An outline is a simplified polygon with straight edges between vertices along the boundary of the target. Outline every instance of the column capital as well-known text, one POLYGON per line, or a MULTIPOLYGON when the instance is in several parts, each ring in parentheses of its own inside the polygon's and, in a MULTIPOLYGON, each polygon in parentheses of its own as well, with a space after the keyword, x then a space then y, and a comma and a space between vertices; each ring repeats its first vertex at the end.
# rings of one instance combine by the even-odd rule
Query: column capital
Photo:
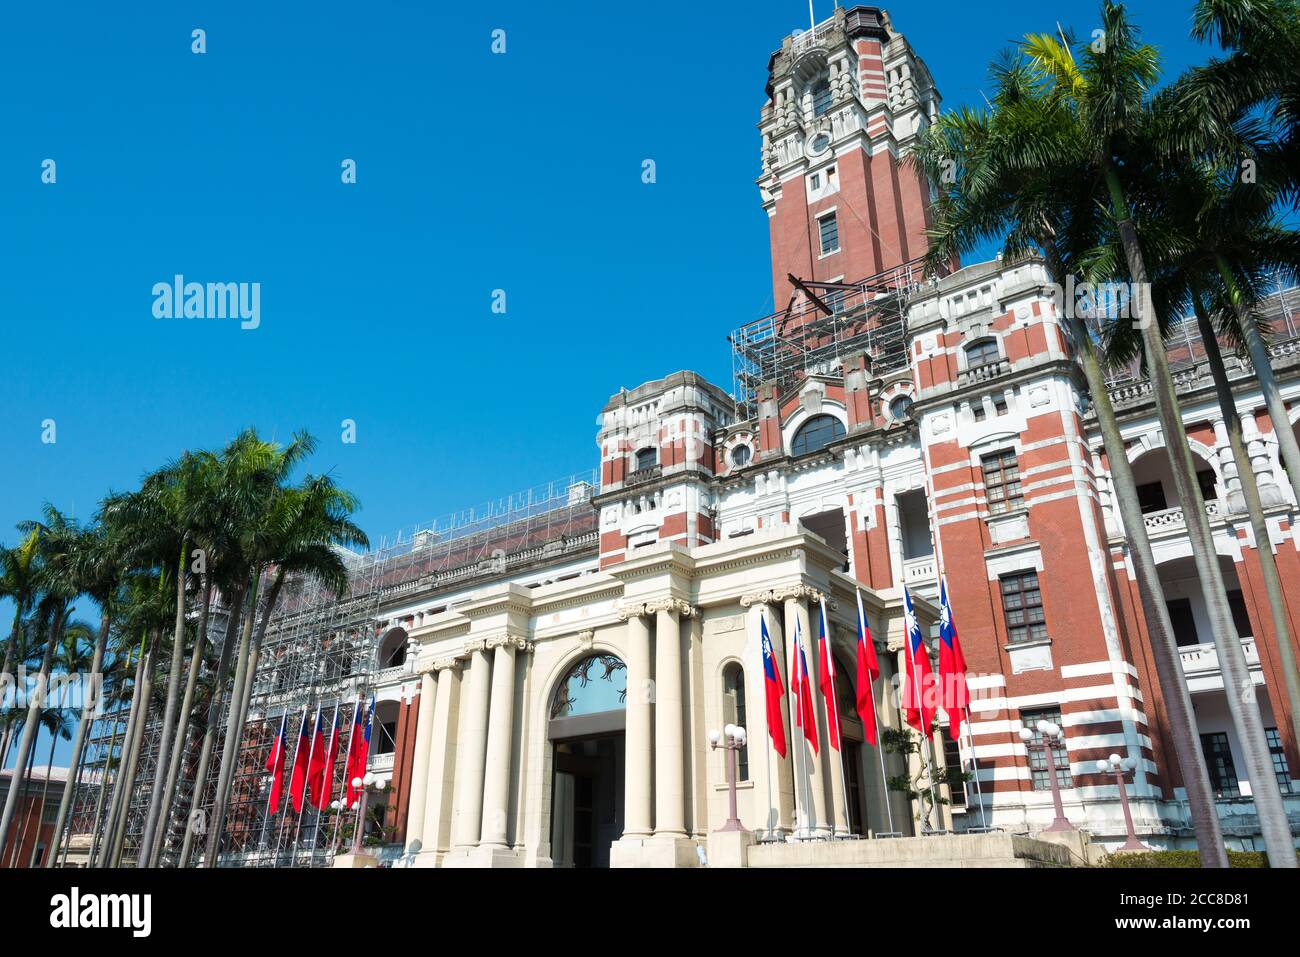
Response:
POLYGON ((774 600, 778 602, 807 599, 814 602, 818 602, 823 599, 827 600, 828 605, 833 609, 838 607, 832 598, 825 592, 806 584, 799 584, 775 589, 768 593, 772 595, 774 600))
POLYGON ((770 589, 766 590, 742 595, 740 599, 740 603, 742 607, 749 607, 753 605, 770 605, 779 604, 780 600, 777 595, 776 591, 770 589))
POLYGON ((619 619, 625 621, 634 618, 643 617, 651 614, 645 603, 620 603, 617 612, 619 619))
POLYGON ((485 650, 492 651, 499 647, 513 648, 526 654, 533 652, 534 644, 521 636, 505 634, 488 637, 484 642, 485 650))
POLYGON ((662 612, 675 613, 682 618, 689 618, 698 615, 698 609, 684 600, 671 597, 648 602, 644 606, 648 614, 662 612))
POLYGON ((422 677, 427 674, 433 674, 436 670, 437 661, 432 660, 416 661, 414 668, 414 674, 418 677, 422 677))
POLYGON ((478 652, 485 652, 487 648, 487 644, 485 639, 477 639, 464 644, 461 657, 469 657, 478 652))
POLYGON ((433 661, 431 667, 433 671, 438 672, 446 670, 459 670, 462 666, 462 659, 453 657, 440 659, 433 661))

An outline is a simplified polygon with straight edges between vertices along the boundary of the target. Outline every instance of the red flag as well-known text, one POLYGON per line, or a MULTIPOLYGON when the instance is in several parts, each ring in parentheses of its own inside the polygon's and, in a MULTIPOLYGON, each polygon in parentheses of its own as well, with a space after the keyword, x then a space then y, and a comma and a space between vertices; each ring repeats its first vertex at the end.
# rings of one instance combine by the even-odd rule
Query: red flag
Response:
POLYGON ((295 812, 301 813, 302 810, 308 775, 308 762, 310 754, 310 740, 308 732, 308 713, 304 708, 295 754, 290 786, 290 795, 295 812))
POLYGON ((355 779, 364 778, 373 723, 374 699, 373 694, 369 711, 363 730, 361 719, 362 711, 360 700, 355 708, 352 733, 350 739, 347 759, 345 763, 346 785, 346 805, 350 808, 356 803, 360 796, 359 792, 353 783, 355 779))
POLYGON ((282 715, 281 722, 266 762, 266 770, 272 774, 272 780, 268 804, 268 815, 278 814, 282 796, 284 773, 286 761, 285 734, 286 730, 287 712, 282 715))
POLYGON ((834 658, 828 634, 828 625, 824 597, 820 602, 819 637, 819 686, 826 703, 828 727, 828 742, 835 751, 840 751, 840 719, 835 692, 835 681, 834 658))
POLYGON ((969 721, 969 696, 966 681, 966 666, 946 589, 946 578, 941 578, 940 602, 939 657, 939 674, 942 705, 948 716, 950 737, 954 740, 960 740, 962 721, 969 721))
POLYGON ((908 588, 904 587, 906 681, 904 691, 904 715, 907 723, 928 737, 933 726, 937 710, 935 682, 928 650, 923 638, 919 624, 915 616, 908 588))
POLYGON ((781 681, 766 622, 765 615, 760 615, 761 641, 763 658, 767 724, 773 747, 783 759, 786 755, 786 741, 780 706, 780 700, 784 693, 784 687, 781 681))
POLYGON ((308 767, 309 802, 314 806, 318 806, 317 801, 323 790, 323 777, 325 765, 325 744, 321 712, 318 706, 314 723, 308 767))
POLYGON ((319 776, 312 779, 311 797, 313 805, 320 810, 326 810, 332 790, 335 764, 339 746, 338 728, 339 706, 336 701, 329 743, 324 753, 319 776))
POLYGON ((795 668, 792 677, 792 692, 795 704, 796 726, 802 729, 805 738, 811 745, 814 753, 818 753, 818 744, 812 694, 802 640, 801 627, 796 616, 796 641, 795 668))
POLYGON ((877 724, 874 697, 873 682, 879 677, 880 671, 879 664, 862 603, 860 589, 857 596, 859 632, 857 652, 857 674, 856 707, 863 724, 864 738, 874 746, 877 745, 877 724))

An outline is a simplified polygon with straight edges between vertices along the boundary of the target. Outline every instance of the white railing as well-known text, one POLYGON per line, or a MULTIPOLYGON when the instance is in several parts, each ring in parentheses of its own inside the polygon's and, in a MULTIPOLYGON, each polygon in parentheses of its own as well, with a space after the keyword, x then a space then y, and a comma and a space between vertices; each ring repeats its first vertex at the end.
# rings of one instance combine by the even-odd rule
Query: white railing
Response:
POLYGON ((809 49, 822 44, 832 35, 835 23, 833 17, 815 26, 810 30, 792 36, 791 52, 797 55, 809 49))
MULTIPOLYGON (((1180 506, 1144 514, 1144 524, 1148 531, 1156 532, 1183 529, 1186 523, 1184 513, 1180 506)), ((1206 500, 1206 513, 1209 518, 1214 519, 1220 516, 1220 505, 1217 499, 1206 500)))
POLYGON ((392 752, 380 754, 374 754, 370 756, 367 762, 368 769, 372 771, 388 771, 393 769, 395 753, 392 752))
MULTIPOLYGON (((1180 659, 1185 677, 1197 676, 1218 673, 1220 669, 1216 646, 1212 641, 1180 648, 1180 659)), ((1242 637, 1241 642, 1248 667, 1257 667, 1260 663, 1258 651, 1253 637, 1242 637)))
POLYGON ((904 583, 910 586, 915 584, 935 582, 937 578, 935 556, 927 556, 921 558, 907 559, 903 561, 904 583))

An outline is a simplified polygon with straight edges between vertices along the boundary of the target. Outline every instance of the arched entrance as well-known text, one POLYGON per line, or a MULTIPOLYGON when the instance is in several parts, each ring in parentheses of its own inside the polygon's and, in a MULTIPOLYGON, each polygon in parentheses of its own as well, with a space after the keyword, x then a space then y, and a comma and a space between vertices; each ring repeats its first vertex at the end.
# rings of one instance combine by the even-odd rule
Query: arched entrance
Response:
POLYGON ((548 740, 553 753, 551 832, 552 861, 555 867, 605 867, 609 865, 610 845, 622 835, 625 773, 624 740, 627 675, 625 663, 611 654, 592 654, 577 661, 557 684, 549 706, 548 740))

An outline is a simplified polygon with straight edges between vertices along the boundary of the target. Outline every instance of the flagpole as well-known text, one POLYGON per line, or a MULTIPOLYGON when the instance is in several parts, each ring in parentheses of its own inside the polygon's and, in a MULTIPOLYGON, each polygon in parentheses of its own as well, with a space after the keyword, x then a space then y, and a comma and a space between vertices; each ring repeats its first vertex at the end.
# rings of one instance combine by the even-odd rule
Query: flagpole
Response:
MULTIPOLYGON (((271 807, 271 798, 274 794, 275 781, 274 783, 275 769, 283 755, 283 745, 287 716, 287 709, 282 715, 282 719, 273 750, 272 773, 272 788, 267 800, 267 812, 265 816, 260 845, 261 850, 265 851, 267 843, 267 830, 274 812, 271 807), (275 753, 278 748, 279 754, 275 753)), ((283 780, 281 770, 281 781, 283 780)))
POLYGON ((331 855, 337 854, 337 843, 341 820, 345 809, 346 793, 349 769, 348 764, 352 752, 357 724, 357 713, 361 706, 362 694, 358 691, 349 733, 348 746, 345 756, 344 773, 337 800, 339 805, 335 818, 331 840, 331 855))
MULTIPOLYGON (((792 728, 791 739, 792 747, 796 748, 794 766, 796 774, 796 811, 797 839, 807 841, 810 837, 808 807, 811 797, 806 773, 807 769, 806 739, 805 735, 795 735, 792 728), (802 804, 802 816, 799 814, 802 804)), ((789 673, 794 679, 794 726, 802 730, 802 684, 803 678, 801 664, 803 654, 800 623, 796 610, 792 661, 789 673)))
MULTIPOLYGON (((919 751, 925 772, 928 777, 933 809, 938 807, 934 787, 933 765, 929 755, 930 735, 925 716, 920 677, 916 662, 916 650, 913 645, 910 628, 908 628, 905 642, 911 662, 911 678, 919 720, 922 725, 922 742, 919 751)), ((913 611, 910 623, 916 623, 919 635, 919 625, 913 611)), ((906 592, 906 586, 904 586, 906 600, 910 608, 910 596, 906 592)), ((925 644, 923 635, 920 644, 925 644)))
MULTIPOLYGON (((316 851, 320 843, 321 818, 324 810, 320 804, 316 804, 316 819, 313 826, 311 852, 308 860, 314 862, 316 851)), ((327 803, 327 798, 332 791, 333 767, 323 769, 321 783, 322 803, 327 803)), ((327 760, 337 740, 337 727, 339 708, 339 703, 336 699, 334 716, 330 739, 326 747, 325 753, 327 760)))
MULTIPOLYGON (((872 705, 873 720, 875 728, 875 746, 880 764, 882 793, 886 810, 890 834, 897 834, 894 825, 888 785, 888 777, 886 769, 878 705, 874 692, 874 683, 868 666, 867 675, 867 683, 872 705)), ((859 624, 859 640, 864 643, 870 639, 870 632, 862 602, 860 588, 855 586, 859 624)), ((880 671, 877 660, 877 671, 880 671)))
POLYGON ((966 732, 972 769, 972 776, 979 805, 982 829, 988 830, 988 826, 986 817, 981 785, 979 779, 979 772, 972 732, 969 719, 966 723, 966 732))
POLYGON ((318 702, 316 714, 311 727, 311 744, 309 748, 308 760, 303 788, 303 805, 298 811, 298 816, 295 828, 291 854, 291 865, 300 839, 302 821, 306 807, 310 800, 310 784, 311 764, 315 749, 316 733, 319 727, 320 711, 320 703, 318 702))
MULTIPOLYGON (((770 754, 772 747, 772 729, 768 720, 768 709, 764 707, 764 719, 766 727, 765 744, 765 755, 768 807, 768 814, 766 818, 767 828, 767 840, 771 840, 773 828, 773 820, 775 816, 779 821, 779 811, 774 816, 772 779, 770 754)), ((764 698, 766 703, 768 693, 766 673, 767 653, 763 645, 762 633, 767 630, 764 614, 760 608, 760 638, 759 642, 760 662, 760 673, 763 677, 764 685, 764 698)))
MULTIPOLYGON (((840 741, 840 746, 837 750, 845 817, 845 835, 851 835, 851 819, 844 762, 844 742, 835 682, 835 671, 833 649, 824 595, 820 600, 821 623, 823 639, 826 643, 826 651, 829 683, 831 691, 830 698, 832 714, 827 720, 834 720, 836 733, 840 741)), ((828 746, 830 743, 830 736, 828 728, 828 746)))
MULTIPOLYGON (((285 825, 288 818, 288 814, 282 813, 280 821, 277 827, 276 860, 278 862, 283 840, 285 825)), ((301 733, 302 724, 305 723, 309 706, 305 705, 302 719, 299 723, 300 729, 298 740, 295 745, 294 764, 295 769, 299 758, 300 747, 302 738, 301 733)))

